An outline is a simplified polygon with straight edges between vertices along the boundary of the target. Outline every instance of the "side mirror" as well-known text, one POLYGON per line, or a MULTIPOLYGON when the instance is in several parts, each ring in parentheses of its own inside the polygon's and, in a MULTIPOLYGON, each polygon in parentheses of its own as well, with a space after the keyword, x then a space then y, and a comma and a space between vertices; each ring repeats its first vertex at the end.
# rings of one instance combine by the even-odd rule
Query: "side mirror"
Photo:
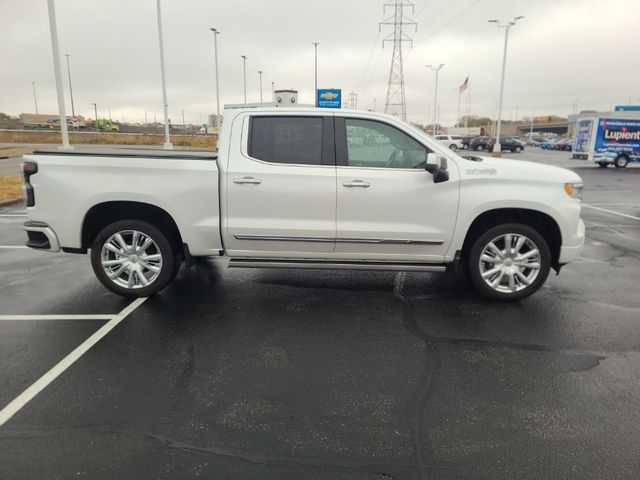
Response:
POLYGON ((430 152, 427 156, 427 162, 425 166, 425 170, 432 174, 434 183, 441 183, 449 180, 449 174, 447 170, 448 165, 447 162, 447 158, 430 152))

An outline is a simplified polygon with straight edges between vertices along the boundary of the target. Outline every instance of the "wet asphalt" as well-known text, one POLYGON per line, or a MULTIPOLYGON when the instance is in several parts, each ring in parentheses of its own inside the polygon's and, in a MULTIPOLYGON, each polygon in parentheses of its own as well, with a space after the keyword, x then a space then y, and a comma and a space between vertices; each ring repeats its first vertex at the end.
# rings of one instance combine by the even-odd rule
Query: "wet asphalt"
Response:
MULTIPOLYGON (((173 285, 146 301, 0 428, 0 478, 5 479, 172 479, 187 478, 334 479, 573 478, 578 479, 637 478, 640 471, 640 294, 640 219, 640 167, 602 170, 582 162, 567 160, 567 153, 532 150, 516 157, 572 168, 585 179, 585 204, 632 216, 626 217, 591 208, 583 208, 588 238, 581 258, 550 278, 538 294, 513 305, 482 300, 461 276, 421 273, 341 272, 269 270, 228 270, 220 261, 208 260, 181 271, 173 285)), ((0 315, 49 314, 116 314, 131 303, 106 291, 94 277, 87 257, 0 248, 0 315)), ((97 330, 107 320, 0 320, 0 410, 97 330)), ((0 247, 24 243, 21 227, 23 208, 17 205, 0 209, 0 247)))

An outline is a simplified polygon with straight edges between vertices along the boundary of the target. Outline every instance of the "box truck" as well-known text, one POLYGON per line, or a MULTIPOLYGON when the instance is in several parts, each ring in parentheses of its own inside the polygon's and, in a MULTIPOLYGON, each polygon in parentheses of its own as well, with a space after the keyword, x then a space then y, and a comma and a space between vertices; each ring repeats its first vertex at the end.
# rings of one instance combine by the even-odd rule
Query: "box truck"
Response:
POLYGON ((640 113, 632 112, 615 112, 604 114, 581 118, 577 120, 572 158, 596 162, 602 168, 613 165, 617 168, 623 168, 632 162, 640 162, 640 113))

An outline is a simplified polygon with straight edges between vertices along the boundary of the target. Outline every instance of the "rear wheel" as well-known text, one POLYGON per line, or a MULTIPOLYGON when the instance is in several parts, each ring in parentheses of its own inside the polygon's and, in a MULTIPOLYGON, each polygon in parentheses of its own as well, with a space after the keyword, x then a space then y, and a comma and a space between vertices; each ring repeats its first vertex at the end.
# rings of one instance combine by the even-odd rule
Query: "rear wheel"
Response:
POLYGON ((629 161, 627 157, 624 155, 620 155, 614 160, 614 164, 616 168, 624 168, 628 165, 629 161))
POLYGON ((597 162, 597 163, 600 168, 604 168, 608 167, 609 164, 606 162, 597 162))
POLYGON ((535 293, 545 281, 549 273, 551 262, 551 255, 549 247, 545 239, 534 229, 524 224, 512 223, 497 226, 489 229, 476 240, 471 248, 468 263, 468 270, 471 282, 484 297, 494 300, 507 301, 516 301, 535 293))
POLYGON ((144 297, 155 294, 167 285, 177 275, 179 257, 165 234, 155 226, 145 222, 136 220, 125 220, 112 223, 101 230, 96 237, 91 249, 91 261, 94 272, 103 285, 115 293, 129 297, 144 297))
POLYGON ((449 148, 454 151, 457 150, 457 146, 455 144, 451 144, 449 148))
POLYGON ((475 147, 476 151, 480 151, 484 149, 483 148, 481 145, 478 145, 475 147))

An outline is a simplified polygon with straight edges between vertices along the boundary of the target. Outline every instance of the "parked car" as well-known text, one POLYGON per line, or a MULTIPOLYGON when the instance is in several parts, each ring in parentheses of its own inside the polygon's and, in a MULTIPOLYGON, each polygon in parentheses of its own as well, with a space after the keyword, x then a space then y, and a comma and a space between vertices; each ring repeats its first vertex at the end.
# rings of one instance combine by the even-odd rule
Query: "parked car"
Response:
POLYGON ((435 139, 444 144, 449 148, 454 151, 463 148, 462 140, 462 136, 450 135, 435 135, 435 139))
POLYGON ((463 146, 462 148, 465 149, 469 149, 470 147, 471 140, 475 137, 473 136, 464 136, 461 141, 463 146))
POLYGON ((532 294, 542 286, 550 271, 578 258, 585 239, 584 223, 580 220, 582 179, 570 170, 534 163, 487 158, 463 158, 429 135, 393 117, 370 112, 333 111, 311 108, 267 108, 225 110, 218 152, 121 149, 87 149, 39 151, 25 156, 23 164, 27 246, 38 250, 81 254, 89 252, 94 272, 103 285, 121 296, 144 297, 157 293, 174 280, 183 261, 190 266, 198 256, 227 257, 225 264, 233 268, 283 268, 445 272, 464 265, 473 285, 488 299, 514 301, 532 294), (372 136, 386 139, 365 148, 351 148, 352 140, 372 136))
POLYGON ((480 151, 485 149, 490 137, 488 136, 476 136, 471 141, 469 146, 471 150, 473 150, 480 151))
POLYGON ((554 144, 560 140, 556 138, 557 139, 550 139, 540 143, 540 148, 545 150, 552 149, 554 144))
POLYGON ((574 140, 573 138, 563 138, 558 141, 552 145, 552 149, 554 150, 565 151, 571 151, 573 146, 574 140))
MULTIPOLYGON (((523 151, 525 147, 524 143, 523 143, 511 137, 507 137, 500 140, 501 151, 505 151, 516 152, 518 153, 523 151)), ((495 143, 496 142, 495 138, 490 138, 487 143, 486 148, 488 152, 493 152, 495 143)))
POLYGON ((541 137, 529 137, 526 141, 526 145, 539 147, 541 143, 547 141, 547 138, 541 137))

